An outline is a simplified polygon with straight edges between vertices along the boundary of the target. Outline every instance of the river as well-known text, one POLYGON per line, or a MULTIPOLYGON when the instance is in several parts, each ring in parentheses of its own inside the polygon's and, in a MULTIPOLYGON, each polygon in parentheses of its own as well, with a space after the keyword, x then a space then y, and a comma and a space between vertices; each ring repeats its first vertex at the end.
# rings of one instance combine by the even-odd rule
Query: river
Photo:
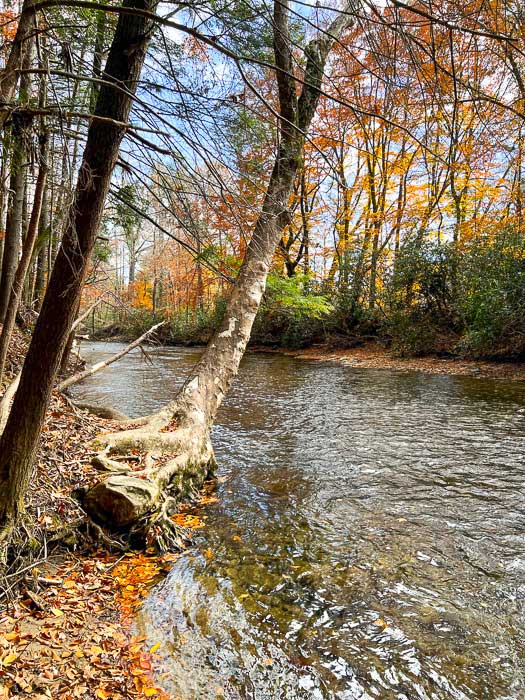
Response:
MULTIPOLYGON (((176 562, 168 577, 151 592, 137 620, 137 631, 158 647, 154 657, 157 681, 181 700, 420 700, 523 700, 525 696, 525 460, 525 383, 341 367, 273 355, 248 355, 219 415, 212 435, 218 463, 218 501, 202 509, 207 526, 198 532, 194 546, 176 562)), ((137 351, 74 389, 75 397, 116 407, 132 416, 144 415, 168 401, 200 354, 195 349, 161 348, 149 351, 150 363, 137 351)), ((115 344, 86 343, 81 352, 91 362, 115 353, 115 344)))

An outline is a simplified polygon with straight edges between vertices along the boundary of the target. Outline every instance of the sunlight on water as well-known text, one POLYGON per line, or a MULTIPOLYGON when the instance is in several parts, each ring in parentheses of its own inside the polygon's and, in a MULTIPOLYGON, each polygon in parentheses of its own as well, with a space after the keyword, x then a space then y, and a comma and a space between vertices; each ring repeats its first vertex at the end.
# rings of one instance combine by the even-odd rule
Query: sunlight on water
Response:
MULTIPOLYGON (((207 527, 200 532, 196 546, 176 563, 168 578, 152 592, 137 623, 154 644, 161 641, 155 669, 167 689, 185 700, 237 699, 446 700, 522 700, 525 696, 525 655, 523 641, 525 586, 525 510, 523 503, 525 436, 525 385, 503 382, 347 368, 264 355, 246 357, 238 379, 219 416, 213 436, 219 467, 218 503, 206 507, 207 527)), ((75 389, 75 395, 140 416, 167 402, 199 355, 195 350, 164 348, 153 351, 153 366, 133 354, 75 389)), ((113 345, 99 343, 83 348, 84 355, 95 361, 114 351, 113 345)))

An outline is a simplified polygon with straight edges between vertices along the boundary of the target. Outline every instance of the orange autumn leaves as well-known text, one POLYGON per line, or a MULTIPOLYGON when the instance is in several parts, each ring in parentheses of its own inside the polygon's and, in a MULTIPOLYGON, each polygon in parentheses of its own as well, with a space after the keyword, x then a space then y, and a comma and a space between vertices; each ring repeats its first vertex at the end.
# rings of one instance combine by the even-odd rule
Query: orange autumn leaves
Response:
POLYGON ((50 576, 38 576, 45 583, 39 593, 26 594, 6 615, 0 617, 0 699, 5 700, 46 700, 56 698, 67 700, 124 700, 151 697, 161 700, 166 697, 151 679, 152 665, 151 656, 158 648, 147 649, 144 638, 134 638, 130 631, 133 616, 150 587, 160 577, 168 561, 139 555, 130 555, 118 560, 102 553, 93 559, 86 560, 68 559, 50 576))

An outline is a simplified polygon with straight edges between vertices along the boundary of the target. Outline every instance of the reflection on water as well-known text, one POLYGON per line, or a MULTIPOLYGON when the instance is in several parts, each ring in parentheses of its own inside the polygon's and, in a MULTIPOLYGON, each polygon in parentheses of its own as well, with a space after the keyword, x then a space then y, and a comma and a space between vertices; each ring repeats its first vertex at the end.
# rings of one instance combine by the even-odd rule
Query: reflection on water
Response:
MULTIPOLYGON (((310 363, 273 356, 249 356, 220 414, 213 436, 219 467, 219 503, 206 507, 208 527, 199 534, 197 546, 179 560, 166 580, 152 592, 137 623, 152 643, 161 642, 155 666, 166 688, 185 700, 237 699, 448 700, 523 700, 525 696, 525 654, 523 642, 525 585, 525 525, 524 486, 525 385, 476 379, 408 374, 310 363)), ((155 351, 155 363, 150 367, 136 354, 75 389, 87 400, 96 398, 138 416, 166 402, 199 353, 172 348, 155 351)), ((100 344, 83 350, 97 360, 115 348, 100 344)))

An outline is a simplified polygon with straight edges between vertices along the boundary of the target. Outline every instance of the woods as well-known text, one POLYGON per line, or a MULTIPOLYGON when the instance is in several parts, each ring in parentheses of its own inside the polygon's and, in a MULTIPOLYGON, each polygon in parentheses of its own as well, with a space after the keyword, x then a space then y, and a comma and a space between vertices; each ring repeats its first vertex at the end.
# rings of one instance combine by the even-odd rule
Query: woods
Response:
POLYGON ((274 349, 321 348, 320 352, 382 352, 389 357, 440 357, 460 362, 525 361, 524 150, 524 17, 515 2, 443 3, 356 0, 326 5, 285 0, 171 4, 153 0, 13 0, 0 9, 0 567, 9 577, 22 556, 32 559, 32 484, 52 404, 59 402, 52 415, 80 409, 59 396, 71 386, 112 364, 149 338, 167 345, 204 346, 181 386, 172 384, 152 411, 127 419, 119 404, 101 411, 114 419, 95 435, 91 428, 83 453, 88 478, 67 481, 76 518, 73 528, 62 513, 55 514, 65 534, 121 551, 136 547, 163 553, 183 549, 188 530, 177 516, 182 503, 196 499, 217 468, 211 432, 249 345, 274 349), (125 341, 127 345, 87 368, 73 350, 80 330, 83 337, 125 341))

